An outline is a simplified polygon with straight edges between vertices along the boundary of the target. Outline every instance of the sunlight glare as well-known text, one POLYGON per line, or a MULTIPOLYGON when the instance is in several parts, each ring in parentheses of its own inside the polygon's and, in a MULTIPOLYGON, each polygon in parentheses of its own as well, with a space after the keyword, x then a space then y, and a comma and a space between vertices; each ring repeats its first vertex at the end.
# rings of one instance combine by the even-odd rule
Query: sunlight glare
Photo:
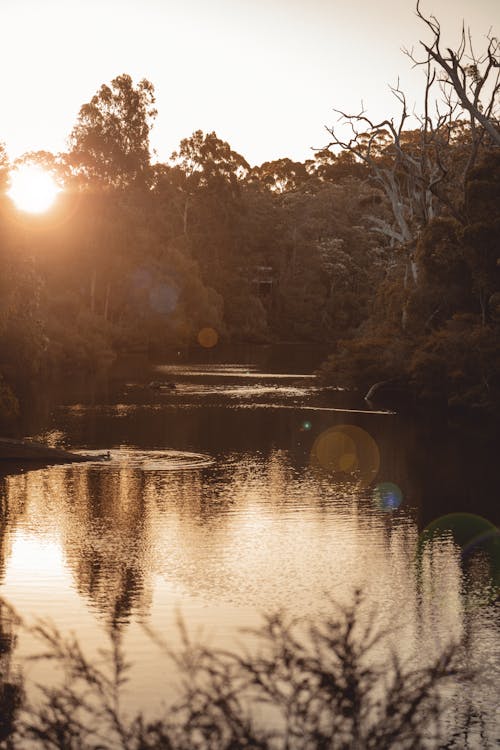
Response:
POLYGON ((9 573, 24 577, 35 576, 40 582, 45 578, 60 577, 65 566, 62 551, 60 545, 54 541, 43 540, 20 532, 15 537, 12 544, 12 549, 9 564, 9 573))
POLYGON ((54 201, 60 189, 50 174, 40 166, 32 164, 24 164, 11 173, 11 186, 8 193, 18 209, 32 213, 42 213, 50 208, 54 201))

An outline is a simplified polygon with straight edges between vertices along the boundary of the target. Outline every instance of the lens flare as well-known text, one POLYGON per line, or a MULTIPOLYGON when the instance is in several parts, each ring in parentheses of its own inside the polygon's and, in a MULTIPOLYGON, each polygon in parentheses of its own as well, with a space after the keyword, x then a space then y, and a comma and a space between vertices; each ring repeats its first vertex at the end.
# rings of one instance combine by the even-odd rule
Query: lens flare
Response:
POLYGON ((380 510, 387 511, 392 511, 398 509, 402 502, 403 498, 403 494, 400 488, 395 483, 389 482, 384 482, 376 485, 373 492, 373 500, 375 504, 380 510))
POLYGON ((176 308, 179 295, 178 290, 172 285, 165 283, 161 283, 154 286, 149 293, 149 301, 152 309, 161 315, 170 315, 176 308))
POLYGON ((364 484, 370 484, 378 473, 380 462, 380 456, 378 447, 374 439, 362 428, 352 425, 339 425, 322 432, 315 441, 311 451, 311 464, 330 472, 348 474, 364 484))
POLYGON ((198 341, 201 346, 205 348, 212 348, 216 346, 218 342, 218 334, 216 330, 211 327, 204 327, 199 331, 198 336, 198 341))

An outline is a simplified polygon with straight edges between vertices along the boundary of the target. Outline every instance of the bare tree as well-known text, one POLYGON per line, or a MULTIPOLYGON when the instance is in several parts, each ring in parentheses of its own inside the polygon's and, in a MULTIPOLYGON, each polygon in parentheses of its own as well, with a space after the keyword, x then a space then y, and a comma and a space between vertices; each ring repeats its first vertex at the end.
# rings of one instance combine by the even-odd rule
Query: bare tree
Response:
POLYGON ((449 48, 443 51, 441 45, 441 28, 438 20, 432 15, 426 17, 420 9, 420 0, 417 0, 416 11, 419 18, 425 23, 432 33, 433 37, 430 44, 420 42, 427 55, 422 62, 411 56, 415 63, 427 65, 433 63, 441 74, 439 78, 447 102, 454 107, 458 105, 469 116, 471 129, 473 133, 481 126, 489 136, 493 144, 500 146, 499 98, 500 88, 500 41, 489 32, 487 38, 488 44, 485 52, 479 55, 475 52, 470 33, 463 24, 460 42, 456 51, 449 48))
POLYGON ((463 220, 462 206, 466 179, 484 143, 500 145, 500 132, 498 114, 498 96, 500 89, 500 50, 498 40, 489 33, 487 51, 480 56, 475 53, 470 35, 463 26, 460 44, 456 51, 449 49, 442 51, 440 23, 432 16, 423 16, 417 1, 416 13, 433 33, 431 44, 421 43, 426 53, 424 60, 417 59, 411 51, 404 50, 414 64, 425 67, 425 80, 422 113, 410 113, 405 95, 398 84, 390 88, 400 105, 400 119, 389 118, 375 123, 363 111, 353 115, 337 110, 340 120, 349 125, 352 136, 347 139, 340 136, 334 127, 327 128, 332 138, 327 148, 340 148, 348 151, 368 167, 373 180, 386 196, 390 210, 390 217, 371 216, 372 229, 387 238, 392 246, 405 252, 405 285, 410 279, 417 283, 417 267, 414 257, 416 241, 422 229, 443 207, 459 221, 463 220), (456 168, 450 175, 450 147, 457 144, 457 132, 466 143, 465 156, 460 161, 462 190, 457 192, 456 168), (418 128, 408 131, 409 120, 413 114, 418 128), (440 88, 439 101, 433 98, 436 85, 440 88))
MULTIPOLYGON (((405 127, 410 116, 405 95, 398 84, 391 89, 401 105, 401 114, 398 122, 391 118, 376 123, 362 111, 354 116, 335 109, 343 121, 349 124, 352 134, 349 140, 342 139, 333 128, 327 128, 332 138, 327 147, 338 147, 350 151, 360 161, 366 164, 375 183, 385 195, 391 210, 391 217, 370 216, 373 230, 389 239, 391 246, 407 249, 407 268, 413 281, 417 282, 417 270, 413 255, 416 238, 421 228, 434 216, 436 209, 436 188, 446 172, 440 160, 433 157, 430 146, 434 146, 434 153, 438 148, 438 140, 442 138, 443 126, 449 118, 449 113, 439 116, 437 124, 433 126, 427 114, 423 119, 421 128, 417 133, 417 139, 410 137, 405 127)), ((424 107, 428 110, 428 97, 433 78, 429 68, 424 107)))

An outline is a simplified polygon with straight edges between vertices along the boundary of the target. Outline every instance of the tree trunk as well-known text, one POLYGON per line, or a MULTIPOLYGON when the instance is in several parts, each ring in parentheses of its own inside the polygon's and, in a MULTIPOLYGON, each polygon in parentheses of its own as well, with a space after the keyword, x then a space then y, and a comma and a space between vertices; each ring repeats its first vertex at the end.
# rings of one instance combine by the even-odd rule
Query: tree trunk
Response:
POLYGON ((106 321, 108 320, 109 306, 111 284, 109 281, 106 285, 104 308, 103 312, 104 320, 106 321))
POLYGON ((183 217, 183 232, 185 236, 187 236, 188 224, 188 218, 189 200, 189 196, 187 196, 184 204, 183 217))
POLYGON ((91 275, 90 284, 90 311, 93 315, 95 312, 95 299, 96 283, 96 279, 97 273, 96 268, 94 268, 91 275))

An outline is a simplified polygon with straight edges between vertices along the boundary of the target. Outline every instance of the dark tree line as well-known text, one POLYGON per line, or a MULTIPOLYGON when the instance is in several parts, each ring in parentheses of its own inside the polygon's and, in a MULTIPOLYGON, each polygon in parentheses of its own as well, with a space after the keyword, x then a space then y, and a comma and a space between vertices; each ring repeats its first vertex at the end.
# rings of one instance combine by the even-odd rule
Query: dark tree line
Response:
POLYGON ((457 49, 444 48, 438 19, 424 16, 417 2, 417 13, 432 38, 421 43, 423 58, 411 50, 406 55, 425 72, 423 97, 416 130, 406 130, 410 112, 404 92, 397 86, 392 90, 402 109, 399 121, 390 118, 376 124, 363 112, 354 116, 340 113, 352 132, 348 140, 331 128, 331 146, 341 148, 368 171, 370 183, 379 194, 384 212, 369 217, 372 230, 387 239, 389 252, 384 278, 376 289, 371 311, 354 336, 339 342, 324 369, 325 378, 366 388, 375 381, 402 386, 415 398, 473 406, 499 406, 500 383, 500 46, 497 39, 489 35, 484 52, 478 55, 464 26, 457 49))
POLYGON ((499 264, 500 176, 498 98, 500 65, 498 43, 492 36, 482 57, 474 53, 464 32, 457 50, 443 50, 439 23, 416 8, 432 38, 422 45, 424 58, 408 53, 425 71, 422 108, 412 130, 405 95, 397 85, 393 90, 401 106, 401 118, 375 123, 364 113, 344 117, 351 127, 351 137, 340 137, 332 128, 330 145, 302 164, 285 158, 253 167, 214 133, 196 132, 182 141, 167 163, 152 163, 148 137, 156 115, 153 84, 145 80, 135 84, 128 75, 120 75, 82 106, 65 154, 27 153, 21 161, 40 163, 65 186, 54 208, 43 216, 30 217, 16 210, 7 196, 10 165, 4 149, 0 149, 0 410, 5 414, 13 413, 15 384, 24 376, 98 365, 121 352, 196 345, 199 330, 213 327, 220 341, 330 341, 333 354, 323 370, 327 381, 364 388, 381 379, 403 378, 416 395, 486 403, 494 402, 498 391, 500 302, 499 264))
POLYGON ((168 163, 152 164, 148 137, 155 117, 153 86, 145 80, 136 85, 128 75, 121 75, 100 89, 89 103, 82 106, 66 153, 54 155, 43 152, 26 154, 21 161, 40 164, 65 186, 53 210, 34 218, 15 209, 7 195, 10 164, 2 151, 0 239, 3 290, 0 313, 0 330, 3 412, 12 411, 13 403, 5 382, 14 387, 19 377, 72 368, 93 367, 116 353, 195 344, 200 330, 209 327, 217 331, 219 340, 266 342, 276 340, 334 340, 340 331, 347 336, 360 324, 376 268, 383 270, 377 247, 360 214, 361 203, 371 197, 371 188, 355 174, 357 165, 323 154, 303 165, 283 159, 251 169, 246 160, 215 134, 198 131, 182 141, 168 163), (337 160, 341 180, 334 179, 337 160))

